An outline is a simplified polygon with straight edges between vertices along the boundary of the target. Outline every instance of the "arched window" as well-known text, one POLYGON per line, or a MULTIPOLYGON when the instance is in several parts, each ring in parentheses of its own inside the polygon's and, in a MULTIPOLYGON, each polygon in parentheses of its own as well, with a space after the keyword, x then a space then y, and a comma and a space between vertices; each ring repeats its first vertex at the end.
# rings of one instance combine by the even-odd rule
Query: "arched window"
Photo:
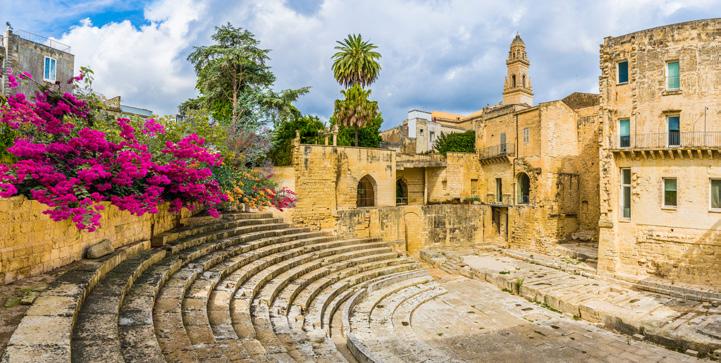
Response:
POLYGON ((517 178, 517 185, 518 191, 517 196, 517 204, 529 204, 530 198, 530 180, 527 174, 523 173, 520 173, 517 178))
POLYGON ((516 74, 512 75, 512 87, 515 88, 517 83, 516 80, 516 75, 514 75, 516 74))
POLYGON ((526 85, 526 77, 525 73, 522 77, 522 85, 525 89, 526 85))
POLYGON ((407 183, 402 179, 398 179, 396 183, 396 205, 404 205, 408 204, 408 190, 407 183))
POLYGON ((375 193, 374 186, 375 184, 373 178, 366 174, 359 182, 357 188, 357 207, 371 207, 375 205, 375 193))

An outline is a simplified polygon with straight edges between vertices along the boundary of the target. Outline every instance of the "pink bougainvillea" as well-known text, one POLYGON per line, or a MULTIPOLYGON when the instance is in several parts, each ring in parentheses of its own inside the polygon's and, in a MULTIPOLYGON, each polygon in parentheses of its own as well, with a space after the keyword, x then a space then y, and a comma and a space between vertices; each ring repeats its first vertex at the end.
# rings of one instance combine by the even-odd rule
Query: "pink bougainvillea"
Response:
MULTIPOLYGON (((169 200, 172 209, 177 212, 182 208, 206 207, 211 215, 218 215, 216 207, 227 200, 218 183, 213 177, 211 169, 223 163, 220 154, 209 151, 204 145, 205 141, 193 133, 176 142, 168 141, 162 151, 164 157, 154 158, 147 146, 138 141, 135 130, 128 119, 118 118, 117 125, 121 141, 114 142, 103 132, 86 126, 90 111, 88 104, 69 93, 63 94, 47 89, 37 93, 32 101, 22 94, 9 95, 6 104, 0 106, 0 121, 21 134, 7 151, 17 159, 10 165, 0 165, 0 198, 22 194, 50 206, 44 213, 57 221, 70 220, 81 230, 94 231, 100 224, 102 206, 100 202, 108 202, 135 215, 158 212, 158 204, 169 200)), ((162 135, 165 131, 161 124, 149 118, 140 133, 150 136, 162 135)), ((17 86, 17 78, 28 79, 30 75, 22 74, 16 78, 10 74, 11 86, 17 86)))

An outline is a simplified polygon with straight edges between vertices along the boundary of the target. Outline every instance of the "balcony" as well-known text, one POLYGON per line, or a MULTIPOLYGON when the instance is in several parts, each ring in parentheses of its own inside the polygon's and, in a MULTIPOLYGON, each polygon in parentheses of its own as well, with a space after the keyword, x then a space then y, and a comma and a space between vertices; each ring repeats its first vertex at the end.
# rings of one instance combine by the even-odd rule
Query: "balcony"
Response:
POLYGON ((717 131, 705 132, 701 131, 690 132, 668 131, 670 132, 658 133, 634 134, 627 136, 623 136, 614 138, 611 143, 611 151, 617 154, 624 156, 627 154, 640 154, 645 157, 649 156, 653 157, 658 156, 667 157, 671 157, 688 155, 690 157, 694 155, 694 151, 698 155, 705 153, 709 155, 716 153, 721 153, 721 132, 717 131))
POLYGON ((508 157, 514 156, 515 150, 515 145, 512 143, 503 143, 505 144, 500 144, 483 148, 479 150, 479 158, 482 163, 491 163, 508 160, 508 157))

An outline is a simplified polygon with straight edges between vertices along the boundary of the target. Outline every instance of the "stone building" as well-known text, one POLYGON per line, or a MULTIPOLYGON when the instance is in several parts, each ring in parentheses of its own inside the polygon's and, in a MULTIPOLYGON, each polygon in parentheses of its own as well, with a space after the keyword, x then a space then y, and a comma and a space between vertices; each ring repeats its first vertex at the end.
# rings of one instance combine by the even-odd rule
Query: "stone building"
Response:
POLYGON ((422 154, 432 152, 439 137, 443 134, 448 134, 469 131, 455 123, 436 119, 431 112, 413 109, 409 111, 406 119, 398 126, 381 132, 380 135, 383 141, 383 146, 407 154, 422 154))
POLYGON ((721 19, 709 19, 664 26, 615 37, 605 37, 600 50, 600 78, 602 137, 600 180, 600 221, 599 272, 620 275, 632 275, 643 278, 662 278, 674 281, 716 285, 721 284, 721 266, 718 259, 721 254, 721 165, 719 161, 721 142, 721 19))
POLYGON ((474 125, 479 166, 475 182, 478 195, 487 209, 484 235, 487 242, 549 252, 557 242, 571 239, 573 234, 580 232, 589 237, 594 237, 598 215, 598 173, 592 171, 598 169, 598 117, 598 94, 574 93, 563 99, 541 103, 535 106, 529 73, 530 61, 520 35, 516 35, 510 44, 501 103, 458 118, 474 125))
MULTIPOLYGON (((275 171, 281 182, 295 190, 299 198, 298 206, 286 216, 295 223, 345 231, 349 234, 382 233, 406 241, 410 246, 423 245, 408 241, 414 233, 407 233, 415 227, 405 222, 406 215, 426 216, 423 206, 444 204, 451 215, 458 216, 474 211, 469 228, 446 230, 444 236, 460 235, 473 237, 468 243, 488 243, 549 252, 560 242, 568 240, 580 231, 590 238, 595 237, 598 217, 598 94, 574 93, 563 99, 533 105, 533 94, 528 73, 530 62, 522 39, 517 35, 510 44, 501 104, 484 108, 468 115, 412 110, 404 124, 383 133, 386 144, 396 142, 397 148, 377 149, 344 147, 295 144, 293 167, 275 171), (470 129, 476 132, 476 153, 423 154, 431 149, 435 137, 441 132, 463 132, 470 129)), ((429 227, 415 232, 426 237, 454 224, 432 213, 434 220, 429 227)), ((434 243, 433 238, 425 238, 424 243, 434 243)))
POLYGON ((33 94, 37 87, 36 83, 58 84, 62 90, 68 92, 72 92, 72 85, 65 82, 73 76, 74 68, 74 55, 70 53, 70 46, 60 43, 53 39, 20 30, 15 31, 8 25, 4 35, 0 36, 0 63, 2 67, 0 74, 3 78, 0 82, 0 93, 5 94, 12 91, 8 88, 6 72, 10 69, 15 73, 26 72, 31 74, 34 82, 23 82, 19 88, 12 90, 13 93, 18 92, 26 94, 33 94))

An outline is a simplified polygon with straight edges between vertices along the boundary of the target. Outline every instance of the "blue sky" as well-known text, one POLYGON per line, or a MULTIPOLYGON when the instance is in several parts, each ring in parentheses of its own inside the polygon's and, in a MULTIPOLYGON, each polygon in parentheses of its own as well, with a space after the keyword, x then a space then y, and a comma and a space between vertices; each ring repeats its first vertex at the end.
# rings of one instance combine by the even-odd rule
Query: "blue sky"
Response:
POLYGON ((76 67, 87 65, 96 71, 95 89, 109 97, 121 95, 124 103, 151 109, 162 114, 175 112, 178 103, 195 95, 193 70, 185 59, 194 45, 207 44, 215 26, 228 22, 249 29, 257 35, 263 47, 271 49, 271 65, 278 78, 277 89, 312 86, 311 93, 299 101, 300 110, 328 119, 340 90, 330 71, 333 45, 349 33, 361 33, 380 47, 383 69, 371 96, 378 100, 385 119, 384 129, 398 124, 410 108, 467 113, 500 101, 508 46, 515 33, 519 31, 526 43, 531 64, 530 74, 537 102, 561 98, 574 91, 595 92, 598 86, 598 48, 604 37, 619 35, 655 26, 696 19, 721 16, 721 0, 507 1, 378 0, 356 1, 326 0, 290 0, 236 1, 214 0, 0 0, 0 14, 16 28, 54 37, 71 46, 76 58, 76 67))

